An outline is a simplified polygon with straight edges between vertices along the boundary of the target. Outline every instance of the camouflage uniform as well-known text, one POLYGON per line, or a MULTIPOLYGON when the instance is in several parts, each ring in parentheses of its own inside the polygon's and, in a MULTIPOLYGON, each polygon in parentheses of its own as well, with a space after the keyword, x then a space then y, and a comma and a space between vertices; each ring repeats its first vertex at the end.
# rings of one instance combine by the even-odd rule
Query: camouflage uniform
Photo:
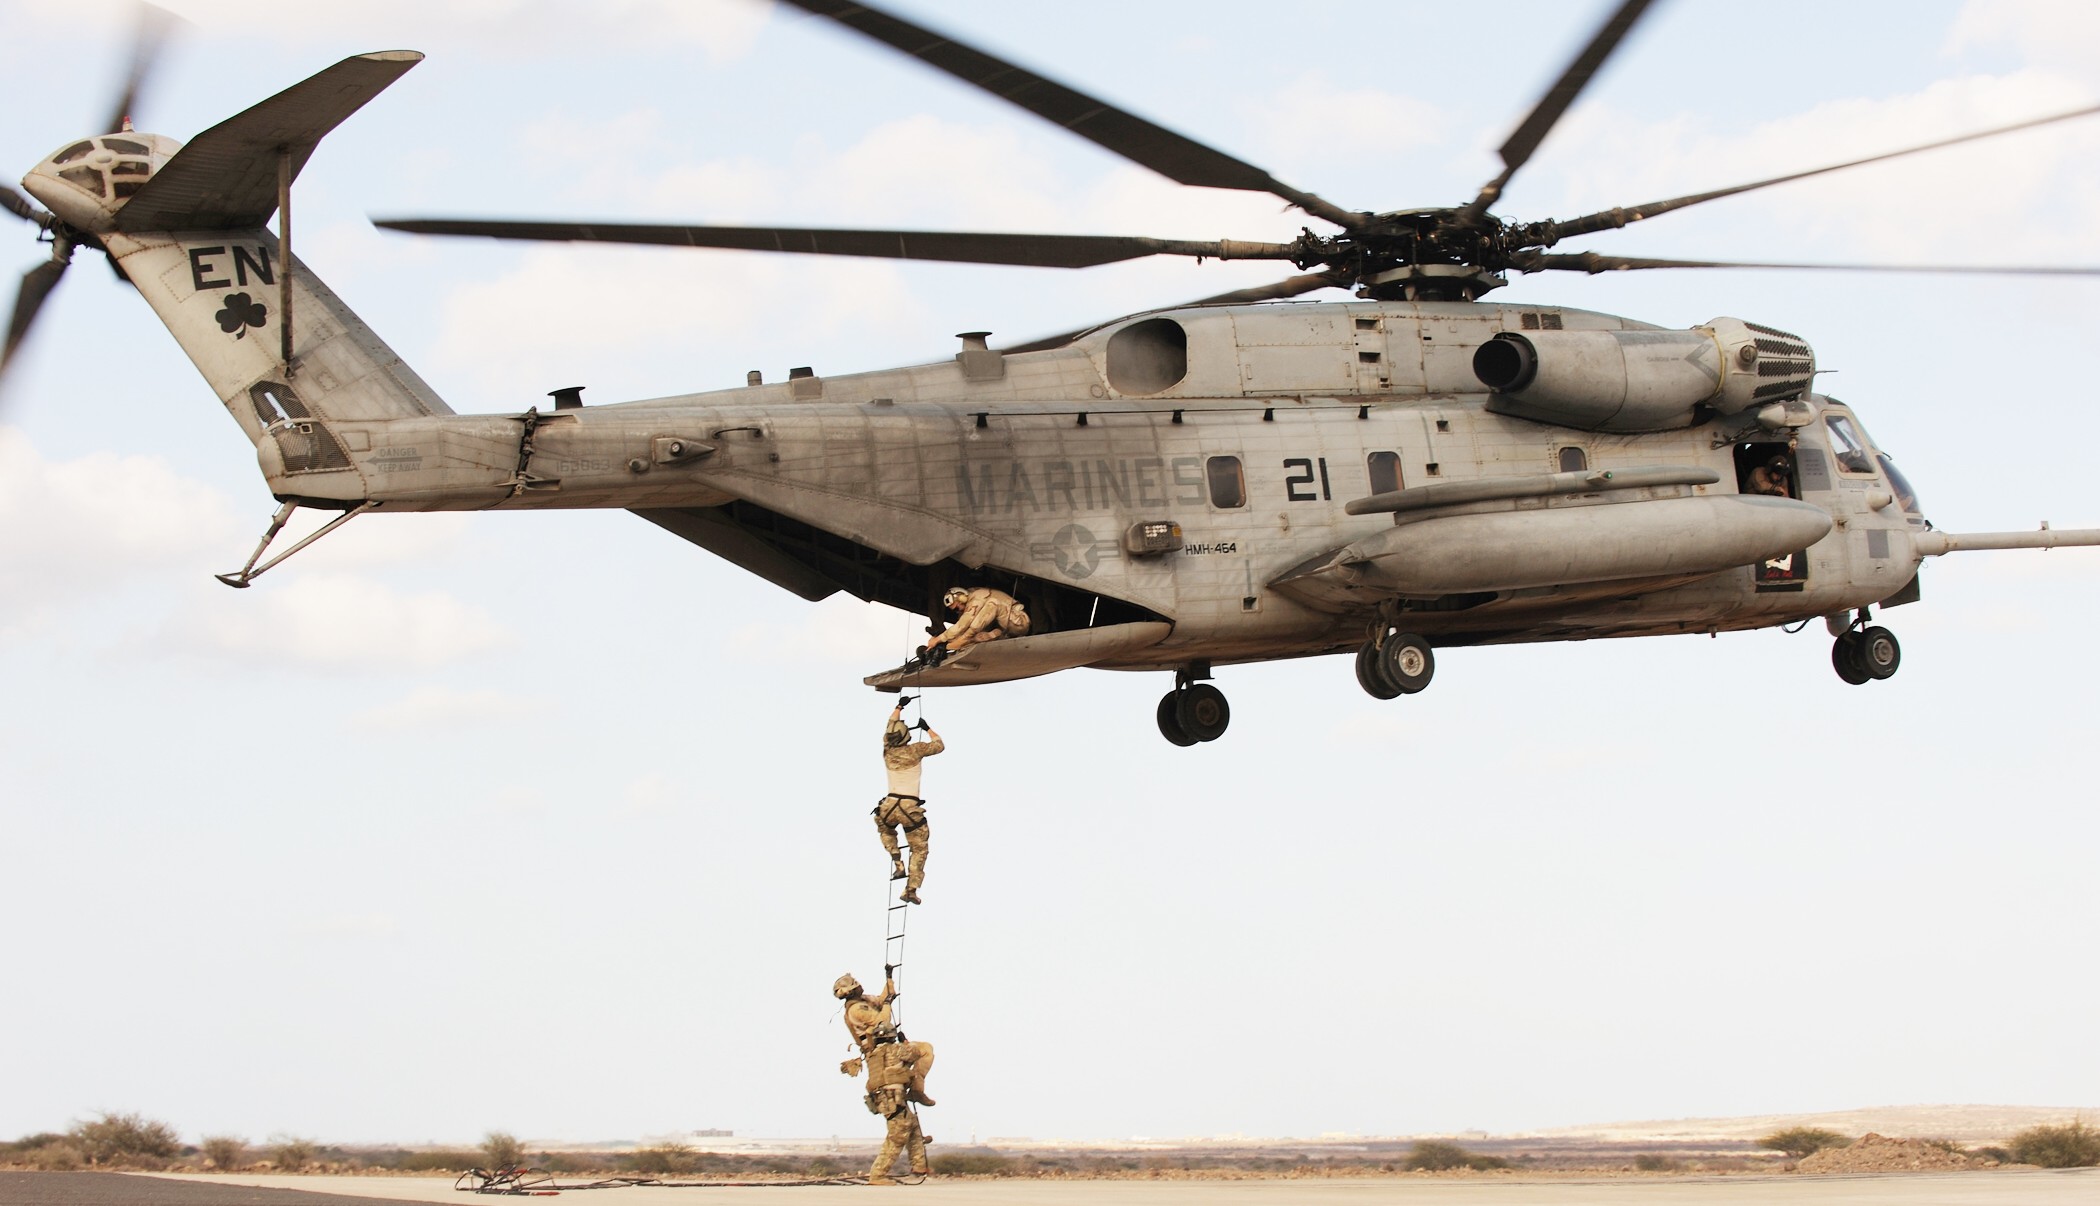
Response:
POLYGON ((1031 622, 1023 606, 1005 592, 985 587, 972 589, 952 588, 943 599, 948 606, 959 611, 957 619, 942 633, 928 641, 927 648, 945 644, 949 652, 957 652, 971 645, 1001 638, 1025 636, 1030 630, 1031 622))
MULTIPOLYGON (((903 1047, 912 1069, 907 1095, 909 1100, 930 1106, 937 1103, 926 1094, 926 1078, 934 1064, 935 1052, 931 1043, 906 1041, 894 1026, 891 1003, 896 995, 895 982, 886 980, 882 993, 870 997, 850 975, 842 977, 834 986, 835 994, 844 998, 844 1020, 854 1044, 863 1057, 871 1057, 878 1045, 897 1045, 903 1047)), ((842 1071, 858 1071, 842 1065, 842 1071)))
MULTIPOLYGON (((918 890, 923 882, 931 832, 920 793, 921 760, 944 751, 944 744, 938 734, 929 730, 927 742, 890 744, 894 730, 886 726, 884 757, 889 790, 873 811, 880 839, 893 864, 893 877, 906 872, 896 832, 901 828, 912 854, 903 899, 918 904, 918 890)), ((889 725, 903 725, 894 712, 889 725)))
POLYGON ((929 1141, 920 1128, 916 1113, 908 1099, 909 1086, 914 1078, 912 1044, 891 1043, 876 1045, 867 1058, 867 1083, 866 1104, 871 1112, 886 1118, 887 1127, 884 1141, 870 1168, 869 1184, 895 1184, 888 1175, 900 1153, 907 1155, 911 1172, 921 1175, 931 1172, 926 1150, 929 1141))

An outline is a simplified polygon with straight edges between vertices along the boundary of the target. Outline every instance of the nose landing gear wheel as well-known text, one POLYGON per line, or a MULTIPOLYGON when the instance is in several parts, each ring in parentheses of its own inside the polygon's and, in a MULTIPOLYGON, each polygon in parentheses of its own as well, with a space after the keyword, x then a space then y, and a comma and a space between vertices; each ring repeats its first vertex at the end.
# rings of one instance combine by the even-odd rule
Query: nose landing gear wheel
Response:
POLYGON ((1198 682, 1179 691, 1175 711, 1180 728, 1195 741, 1204 742, 1215 740, 1224 733, 1229 723, 1230 710, 1224 694, 1213 685, 1198 682))

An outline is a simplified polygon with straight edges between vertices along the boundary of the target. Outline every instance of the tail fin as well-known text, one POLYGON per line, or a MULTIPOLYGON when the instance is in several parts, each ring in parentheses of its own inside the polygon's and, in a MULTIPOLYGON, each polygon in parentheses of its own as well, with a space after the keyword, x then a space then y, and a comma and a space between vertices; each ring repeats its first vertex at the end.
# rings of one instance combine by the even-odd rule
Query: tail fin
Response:
MULTIPOLYGON (((331 424, 451 414, 451 409, 328 288, 286 251, 265 225, 321 138, 423 57, 414 51, 356 55, 204 132, 165 162, 127 199, 105 208, 107 226, 96 233, 255 443, 273 435, 287 473, 325 473, 352 469, 331 424)), ((300 492, 336 498, 341 488, 300 492)))

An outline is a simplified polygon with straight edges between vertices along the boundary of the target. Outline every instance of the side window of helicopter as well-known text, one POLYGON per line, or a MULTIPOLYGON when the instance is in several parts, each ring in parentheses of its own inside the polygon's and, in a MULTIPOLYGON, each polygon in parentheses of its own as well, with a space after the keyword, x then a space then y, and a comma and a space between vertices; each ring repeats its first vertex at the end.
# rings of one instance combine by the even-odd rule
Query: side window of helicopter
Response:
POLYGON ((1576 472, 1585 471, 1588 467, 1586 453, 1582 447, 1568 446, 1560 449, 1558 455, 1558 463, 1560 472, 1576 472))
POLYGON ((1399 453, 1387 451, 1376 451, 1368 454, 1366 459, 1370 490, 1371 494, 1392 493, 1403 488, 1399 453))
POLYGON ((1206 473, 1212 506, 1224 509, 1243 507, 1246 502, 1246 490, 1243 470, 1240 459, 1235 456, 1214 456, 1207 459, 1206 473))
POLYGON ((1826 416, 1826 425, 1831 437, 1832 451, 1843 472, 1856 475, 1871 475, 1875 470, 1875 464, 1863 438, 1849 417, 1834 413, 1826 416))

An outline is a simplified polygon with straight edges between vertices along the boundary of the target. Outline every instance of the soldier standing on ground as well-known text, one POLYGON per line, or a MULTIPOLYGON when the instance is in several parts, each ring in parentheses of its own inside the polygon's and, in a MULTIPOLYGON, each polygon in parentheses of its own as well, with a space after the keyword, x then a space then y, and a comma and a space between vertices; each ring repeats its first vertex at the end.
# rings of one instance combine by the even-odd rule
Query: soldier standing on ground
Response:
POLYGON ((907 1154, 911 1173, 923 1176, 931 1172, 926 1150, 931 1139, 922 1132, 908 1092, 915 1075, 912 1044, 894 1042, 876 1045, 867 1057, 867 1088, 865 1099, 869 1111, 888 1120, 885 1139, 871 1166, 868 1183, 872 1187, 898 1184, 888 1175, 899 1154, 907 1154))
POLYGON ((892 879, 907 878, 902 900, 912 904, 922 903, 917 892, 923 882, 928 854, 930 830, 921 796, 921 760, 942 752, 945 746, 937 732, 926 727, 927 742, 910 743, 910 729, 900 717, 908 696, 894 707, 885 726, 883 755, 889 790, 873 811, 881 841, 892 862, 892 879), (911 852, 908 872, 901 854, 897 834, 901 828, 911 852))
MULTIPOLYGON (((891 1007, 898 994, 893 980, 887 978, 890 968, 886 968, 886 981, 882 993, 870 997, 852 974, 842 975, 834 984, 834 996, 844 1001, 844 1019, 851 1038, 863 1058, 871 1058, 878 1046, 894 1044, 905 1047, 913 1072, 907 1087, 907 1100, 932 1107, 936 1102, 926 1094, 926 1078, 934 1064, 935 1052, 931 1043, 908 1041, 896 1028, 891 1007)), ((859 1071, 859 1060, 849 1060, 841 1065, 841 1072, 852 1076, 859 1071)))

